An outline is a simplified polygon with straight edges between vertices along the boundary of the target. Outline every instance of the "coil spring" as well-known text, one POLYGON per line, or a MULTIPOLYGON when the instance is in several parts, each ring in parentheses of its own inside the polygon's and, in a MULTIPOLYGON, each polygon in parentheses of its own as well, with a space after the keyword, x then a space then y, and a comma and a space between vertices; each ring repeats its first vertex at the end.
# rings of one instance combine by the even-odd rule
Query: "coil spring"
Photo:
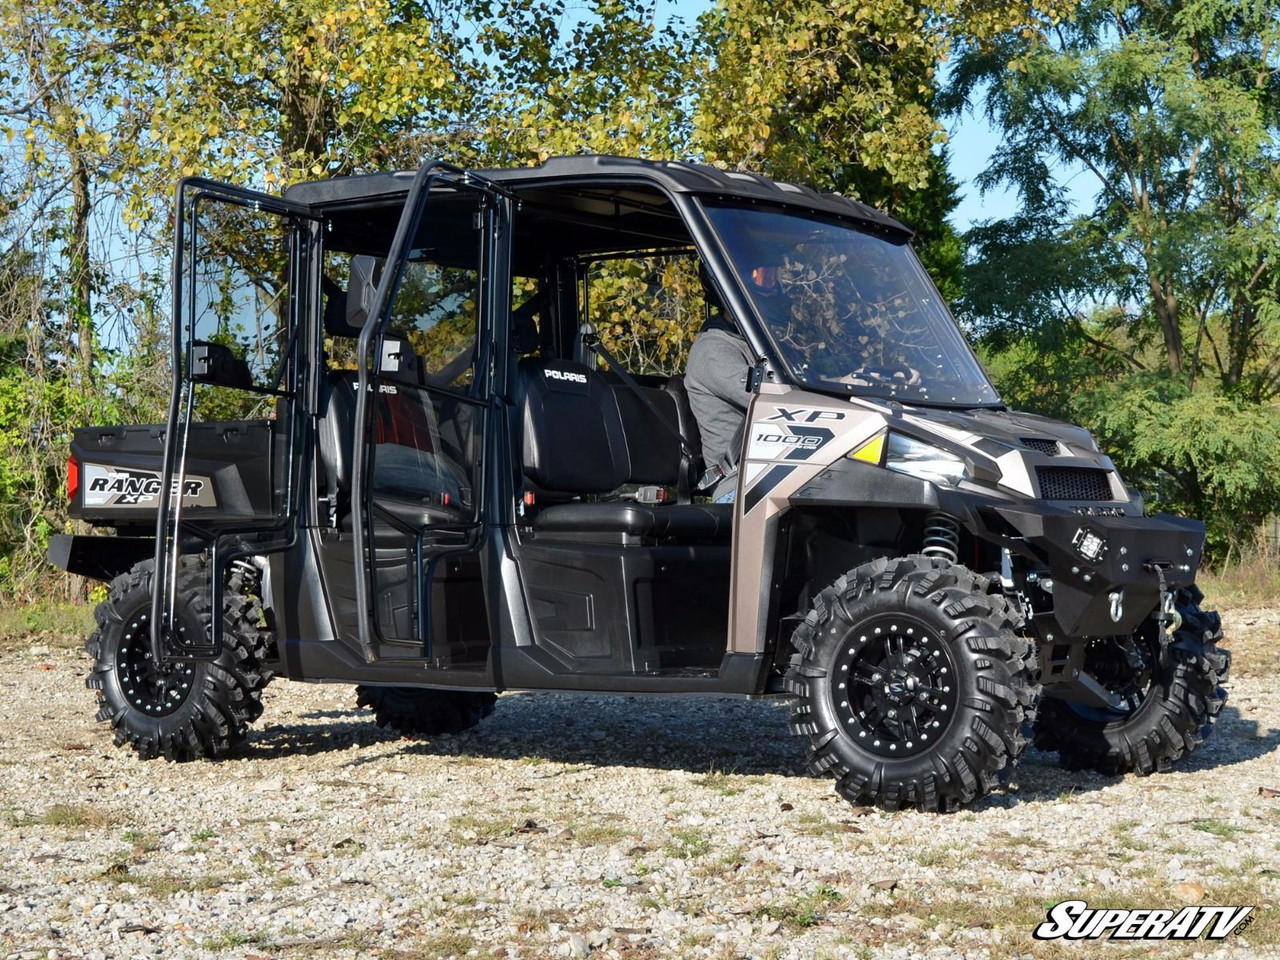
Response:
POLYGON ((958 561, 960 525, 956 519, 942 512, 932 512, 926 518, 921 553, 926 556, 944 559, 954 563, 958 561))
POLYGON ((252 589, 256 589, 260 576, 259 568, 251 561, 246 559, 239 559, 232 561, 229 565, 229 571, 238 573, 243 577, 245 582, 252 589))

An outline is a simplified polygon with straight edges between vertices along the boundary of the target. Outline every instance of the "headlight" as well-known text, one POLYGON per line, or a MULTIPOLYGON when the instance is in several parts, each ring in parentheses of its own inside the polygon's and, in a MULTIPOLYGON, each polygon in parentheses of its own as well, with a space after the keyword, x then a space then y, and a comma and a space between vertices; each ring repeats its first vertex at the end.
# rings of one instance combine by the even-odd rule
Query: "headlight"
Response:
POLYGON ((966 463, 959 457, 936 447, 890 431, 886 447, 884 467, 926 481, 948 485, 954 485, 969 477, 966 463))

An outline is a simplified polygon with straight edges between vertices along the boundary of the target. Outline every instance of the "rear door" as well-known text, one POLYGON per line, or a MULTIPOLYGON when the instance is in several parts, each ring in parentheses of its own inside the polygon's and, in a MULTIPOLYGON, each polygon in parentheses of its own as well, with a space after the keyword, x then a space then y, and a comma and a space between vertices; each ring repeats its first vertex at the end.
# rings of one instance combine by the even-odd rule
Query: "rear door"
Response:
POLYGON ((309 262, 319 226, 306 209, 274 197, 200 179, 187 179, 178 186, 175 214, 172 392, 167 420, 157 510, 156 577, 152 616, 156 653, 170 657, 211 660, 219 654, 221 617, 213 617, 211 633, 193 637, 176 610, 199 590, 220 610, 225 569, 239 557, 281 549, 292 538, 300 450, 297 394, 301 372, 298 356, 300 323, 308 297, 309 262), (195 562, 195 555, 211 554, 209 563, 195 562))
POLYGON ((361 642, 367 659, 424 658, 433 669, 483 671, 491 645, 479 555, 484 515, 484 449, 492 384, 494 316, 507 313, 492 271, 504 199, 488 186, 457 174, 427 168, 419 174, 377 285, 374 305, 360 339, 361 368, 357 398, 355 442, 357 474, 352 486, 361 642))

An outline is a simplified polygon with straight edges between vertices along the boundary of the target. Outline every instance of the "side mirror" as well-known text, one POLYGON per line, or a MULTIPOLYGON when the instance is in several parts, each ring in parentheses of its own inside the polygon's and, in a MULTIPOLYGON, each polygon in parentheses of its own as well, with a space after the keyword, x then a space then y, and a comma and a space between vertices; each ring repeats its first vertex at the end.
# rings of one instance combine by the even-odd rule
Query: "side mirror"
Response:
POLYGON ((226 345, 204 341, 192 341, 190 345, 188 375, 192 382, 218 385, 248 390, 254 386, 252 375, 245 360, 226 345))
POLYGON ((367 255, 358 255, 353 257, 350 263, 350 274, 346 296, 346 324, 358 336, 366 321, 375 299, 378 277, 380 272, 378 260, 374 257, 367 255))

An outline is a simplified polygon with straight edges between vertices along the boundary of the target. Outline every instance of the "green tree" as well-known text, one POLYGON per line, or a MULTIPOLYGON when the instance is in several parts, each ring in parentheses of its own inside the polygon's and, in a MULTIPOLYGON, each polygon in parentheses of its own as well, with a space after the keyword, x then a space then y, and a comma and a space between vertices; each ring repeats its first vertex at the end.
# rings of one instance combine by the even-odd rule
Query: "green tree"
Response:
POLYGON ((478 41, 487 65, 486 104, 478 123, 480 160, 497 165, 537 163, 553 155, 600 153, 661 159, 685 159, 692 154, 693 109, 712 50, 705 35, 677 18, 659 27, 655 5, 647 0, 593 0, 584 6, 559 0, 520 0, 498 3, 487 0, 474 0, 467 16, 480 25, 478 41), (581 19, 566 30, 574 15, 581 19))
POLYGON ((137 0, 107 8, 99 29, 115 37, 122 58, 130 62, 128 95, 150 120, 130 147, 127 170, 133 181, 131 214, 137 223, 154 213, 156 196, 166 197, 176 177, 197 174, 268 189, 284 187, 297 180, 383 169, 405 159, 404 142, 412 141, 414 154, 451 153, 454 142, 471 134, 459 119, 470 115, 475 78, 463 51, 465 35, 457 18, 457 4, 388 0, 137 0))
MULTIPOLYGON (((978 96, 1003 137, 982 186, 1006 184, 1017 188, 1024 206, 1021 220, 978 231, 972 239, 983 249, 999 235, 1007 253, 1021 245, 1040 249, 1052 286, 1072 285, 1061 263, 1099 266, 1077 273, 1074 287, 1126 311, 1138 347, 1154 332, 1162 348, 1161 366, 1192 384, 1203 373, 1214 375, 1224 389, 1262 400, 1280 391, 1280 344, 1275 335, 1280 318, 1280 270, 1280 5, 1271 0, 1245 5, 1229 0, 1094 2, 1083 3, 1077 20, 1061 24, 1035 45, 1013 37, 966 53, 958 63, 949 103, 952 108, 978 96), (1069 224, 1064 217, 1065 175, 1081 171, 1094 182, 1097 203, 1088 217, 1069 224)), ((987 311, 1016 309, 986 300, 987 311)), ((1009 290, 1007 305, 1021 298, 1021 291, 1009 290)))
POLYGON ((1274 0, 1245 5, 1225 0, 1111 2, 1083 3, 1076 21, 1059 25, 1038 44, 1007 36, 961 56, 947 104, 951 109, 978 98, 1003 136, 983 186, 1012 185, 1023 200, 1018 216, 972 229, 964 311, 984 336, 984 348, 1008 401, 1078 420, 1092 427, 1129 477, 1162 505, 1206 518, 1213 547, 1221 552, 1250 539, 1261 517, 1280 508, 1280 474, 1274 461, 1280 365, 1280 7, 1274 0), (1093 209, 1084 217, 1068 208, 1066 178, 1089 177, 1096 191, 1093 209))
POLYGON ((724 0, 701 21, 715 55, 695 116, 696 143, 710 160, 851 195, 891 213, 918 231, 917 247, 948 297, 959 291, 960 244, 945 219, 958 202, 940 150, 946 135, 935 113, 936 71, 958 40, 978 47, 1001 32, 1015 29, 1037 36, 1075 2, 1020 0, 1001 6, 945 0, 882 0, 819 5, 800 1, 724 0))

